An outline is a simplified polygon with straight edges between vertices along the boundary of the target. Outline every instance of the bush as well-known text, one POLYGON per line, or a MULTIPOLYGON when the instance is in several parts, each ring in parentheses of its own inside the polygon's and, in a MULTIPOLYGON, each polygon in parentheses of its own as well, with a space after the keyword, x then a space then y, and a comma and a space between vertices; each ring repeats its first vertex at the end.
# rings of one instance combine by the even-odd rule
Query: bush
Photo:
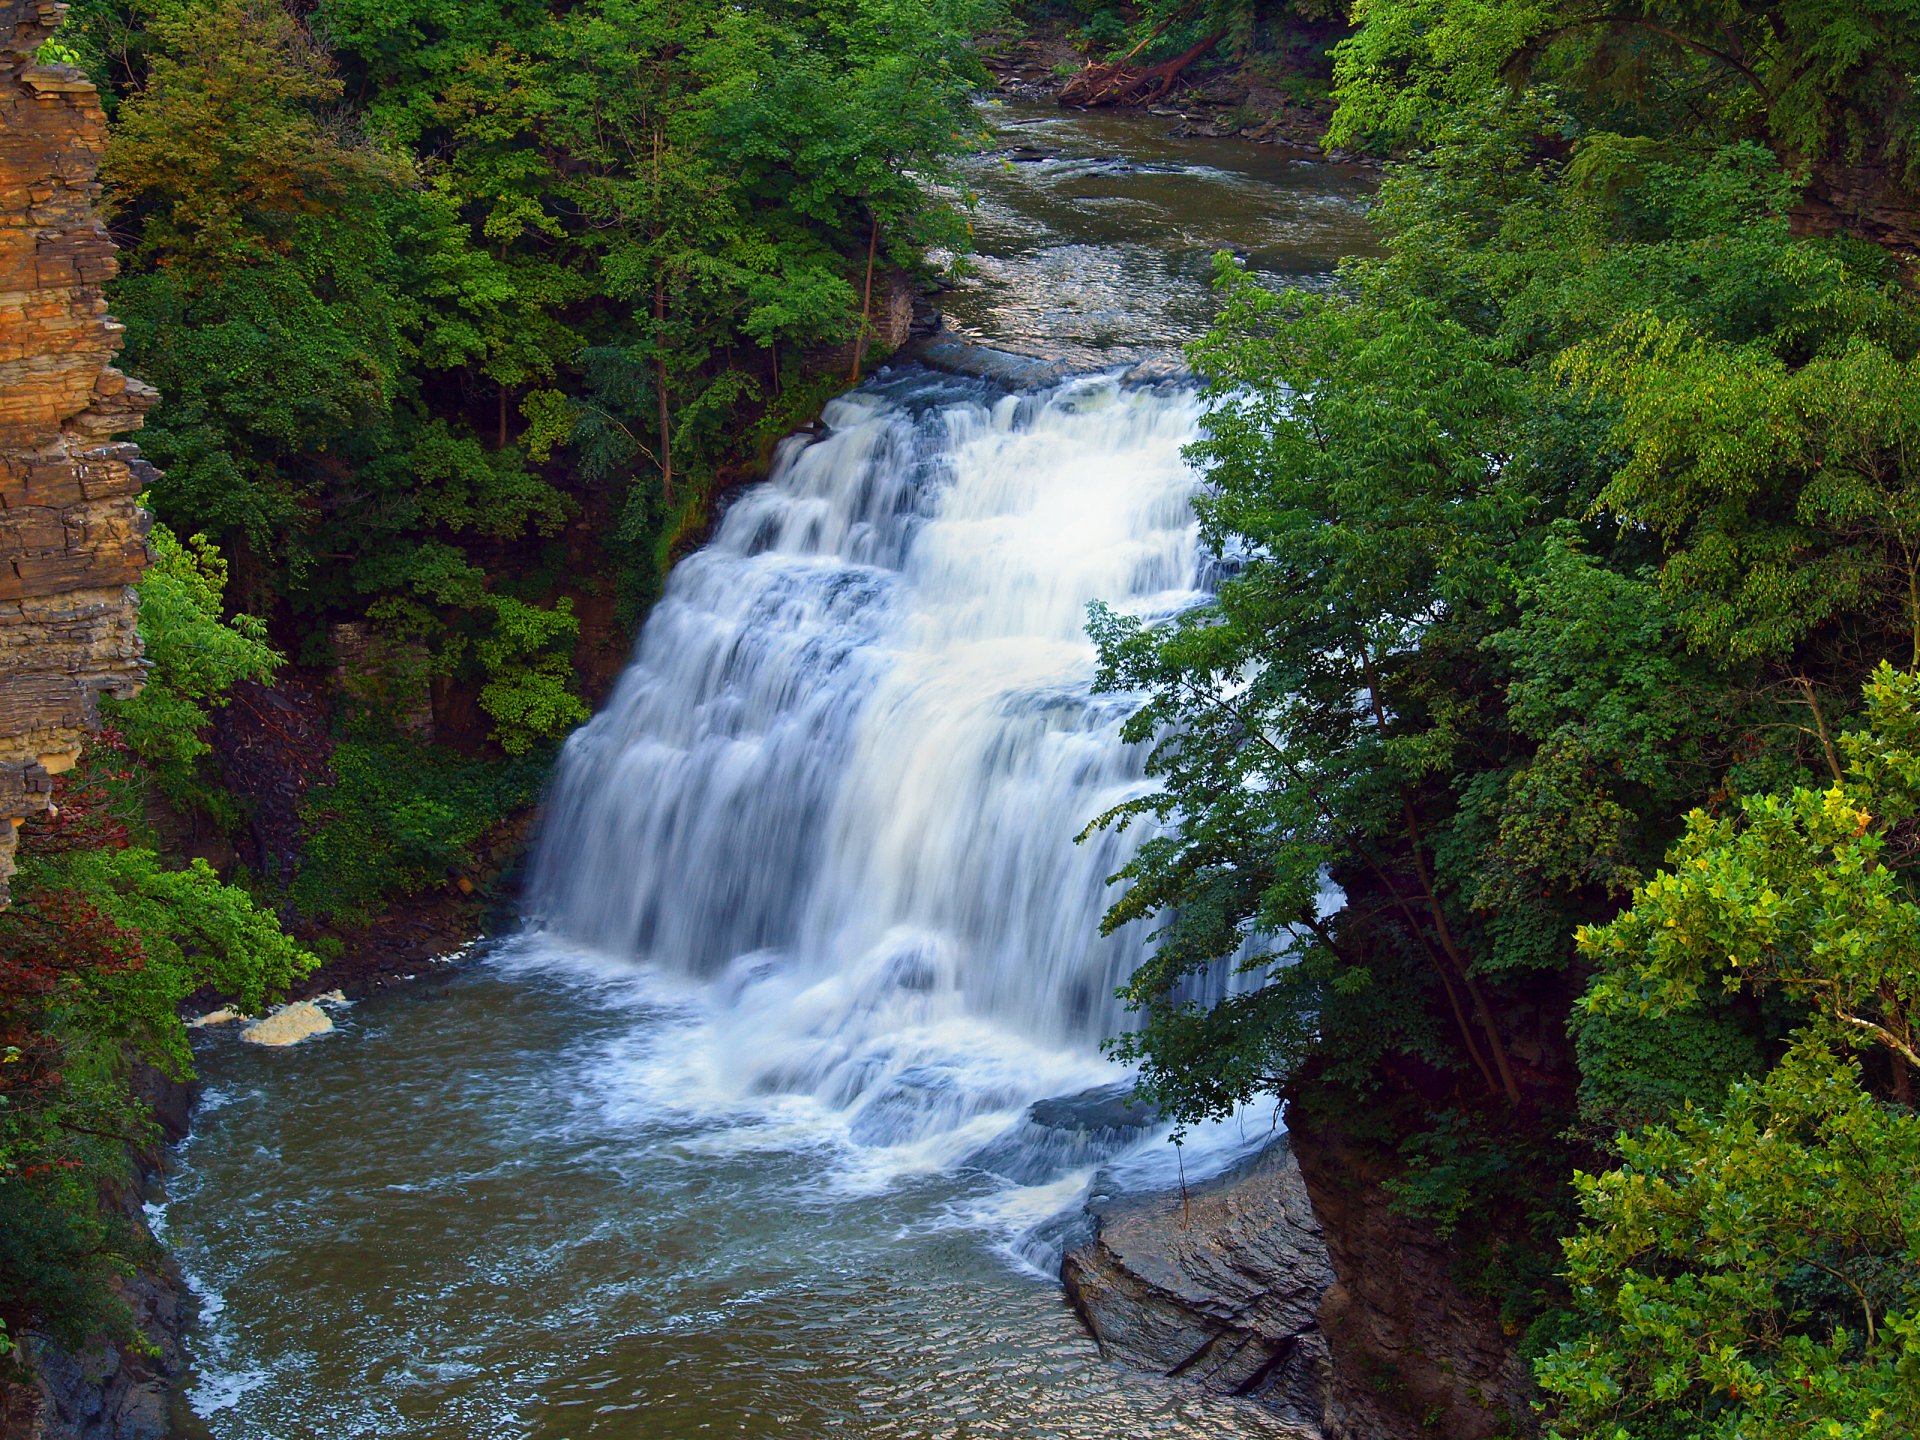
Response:
POLYGON ((366 923, 388 902, 441 886, 451 877, 478 867, 480 842, 506 818, 536 802, 552 759, 550 746, 503 761, 469 757, 404 738, 349 738, 339 741, 332 757, 333 783, 311 791, 302 810, 307 830, 304 858, 288 897, 303 915, 339 923, 366 923))

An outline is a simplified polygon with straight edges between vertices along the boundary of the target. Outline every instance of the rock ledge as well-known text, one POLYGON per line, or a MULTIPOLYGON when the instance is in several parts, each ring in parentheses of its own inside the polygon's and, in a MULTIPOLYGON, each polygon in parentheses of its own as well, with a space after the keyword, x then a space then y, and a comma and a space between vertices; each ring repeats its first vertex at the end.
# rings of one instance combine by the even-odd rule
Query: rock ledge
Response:
POLYGON ((1109 1358, 1232 1394, 1256 1398, 1310 1437, 1341 1434, 1328 1410, 1330 1358, 1318 1325, 1319 1306, 1334 1274, 1297 1165, 1284 1137, 1233 1170, 1187 1190, 1089 1201, 1093 1237, 1067 1250, 1061 1272, 1069 1299, 1109 1358))

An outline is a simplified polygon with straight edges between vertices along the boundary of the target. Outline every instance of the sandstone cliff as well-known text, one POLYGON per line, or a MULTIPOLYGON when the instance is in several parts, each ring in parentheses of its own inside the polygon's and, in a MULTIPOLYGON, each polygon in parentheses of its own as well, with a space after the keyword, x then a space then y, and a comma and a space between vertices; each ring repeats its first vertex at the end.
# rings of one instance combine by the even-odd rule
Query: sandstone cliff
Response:
POLYGON ((132 694, 142 673, 132 583, 147 561, 146 520, 136 501, 149 472, 134 445, 111 438, 137 426, 154 393, 110 365, 121 329, 107 314, 103 287, 115 270, 114 247, 97 213, 96 169, 105 140, 105 119, 93 86, 76 68, 38 63, 36 53, 67 8, 54 0, 0 0, 0 823, 0 905, 5 903, 18 822, 49 803, 52 776, 73 764, 101 693, 132 694))

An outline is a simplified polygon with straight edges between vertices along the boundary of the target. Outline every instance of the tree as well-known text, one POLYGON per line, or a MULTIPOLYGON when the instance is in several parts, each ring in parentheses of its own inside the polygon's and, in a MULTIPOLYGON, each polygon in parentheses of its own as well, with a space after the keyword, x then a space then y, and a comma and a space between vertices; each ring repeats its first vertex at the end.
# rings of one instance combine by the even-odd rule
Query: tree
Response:
POLYGON ((204 734, 211 710, 227 703, 229 689, 242 678, 268 682, 284 658, 267 643, 263 621, 246 613, 222 618, 228 568, 217 548, 199 534, 182 541, 163 525, 155 524, 148 538, 153 558, 137 586, 142 644, 149 666, 143 690, 131 700, 105 699, 103 708, 162 793, 176 805, 205 804, 213 797, 198 772, 211 747, 204 734))
POLYGON ((1911 1067, 1920 1066, 1912 1010, 1920 995, 1920 903, 1916 903, 1912 826, 1920 811, 1920 679, 1883 664, 1866 689, 1868 729, 1841 739, 1854 778, 1821 791, 1800 786, 1787 795, 1746 796, 1735 815, 1717 816, 1695 809, 1669 859, 1670 868, 1635 889, 1633 907, 1609 924, 1580 931, 1582 951, 1605 966, 1586 1000, 1589 1008, 1668 1011, 1690 1007, 1711 987, 1780 993, 1813 1011, 1836 1042, 1871 1043, 1888 1053, 1893 1094, 1904 1105, 1912 1101, 1911 1067))
POLYGON ((1565 1246, 1580 1335, 1539 1361, 1540 1382, 1557 1403, 1555 1435, 1767 1439, 1799 1435, 1910 1436, 1920 1403, 1920 1220, 1911 1200, 1912 1177, 1920 1171, 1920 1119, 1912 1112, 1913 1004, 1920 991, 1920 896, 1916 896, 1913 827, 1920 811, 1920 679, 1882 664, 1866 690, 1868 729, 1842 737, 1850 776, 1828 789, 1746 797, 1736 818, 1693 812, 1665 870, 1635 889, 1632 907, 1607 925, 1581 931, 1581 949, 1601 967, 1584 1002, 1591 1012, 1666 1015, 1694 1010, 1717 988, 1790 1004, 1802 1024, 1791 1050, 1763 1079, 1736 1081, 1723 1103, 1695 1107, 1618 1141, 1618 1167, 1576 1179, 1584 1223, 1565 1246), (1866 1089, 1859 1049, 1883 1062, 1891 1104, 1866 1089))
POLYGON ((1621 1139, 1619 1168, 1577 1178, 1583 1226, 1565 1245, 1579 1335, 1540 1360, 1536 1371, 1553 1404, 1550 1435, 1575 1440, 1781 1440, 1803 1436, 1910 1437, 1920 1408, 1920 1221, 1911 1202, 1912 1177, 1920 1170, 1920 1117, 1876 1101, 1861 1088, 1859 1067, 1838 1057, 1822 1039, 1809 1036, 1762 1080, 1735 1083, 1724 1102, 1621 1139))
POLYGON ((1426 136, 1452 112, 1474 109, 1492 92, 1517 84, 1555 85, 1580 93, 1612 120, 1649 121, 1652 134, 1669 135, 1693 126, 1711 140, 1762 139, 1795 165, 1875 160, 1909 172, 1917 159, 1912 83, 1920 36, 1911 0, 1875 0, 1841 7, 1812 0, 1733 4, 1720 0, 1668 0, 1628 7, 1563 0, 1362 0, 1353 10, 1357 31, 1337 52, 1336 79, 1341 101, 1332 136, 1336 143, 1406 143, 1426 136))
POLYGON ((1352 273, 1370 303, 1268 292, 1223 259, 1218 272, 1226 305, 1217 333, 1195 351, 1214 403, 1196 456, 1208 467, 1209 491, 1197 501, 1206 542, 1236 564, 1213 604, 1158 627, 1096 607, 1092 629, 1102 657, 1100 688, 1150 696, 1125 730, 1130 741, 1157 740, 1148 768, 1162 788, 1110 812, 1101 823, 1162 822, 1118 878, 1130 887, 1106 918, 1108 928, 1164 912, 1157 950, 1124 992, 1148 1024, 1122 1043, 1178 1110, 1213 1111, 1290 1077, 1304 1058, 1300 1046, 1324 1044, 1361 1076, 1396 1045, 1435 1060, 1452 1051, 1474 1067, 1490 1094, 1518 1104, 1520 1086, 1464 931, 1460 899, 1437 870, 1440 833, 1428 786, 1451 768, 1460 737, 1455 710, 1421 648, 1445 612, 1475 605, 1490 581, 1476 535, 1506 531, 1536 499, 1510 484, 1516 379, 1473 334, 1417 297, 1402 297, 1362 269, 1352 273), (1211 1026, 1180 998, 1182 980, 1250 947, 1252 966, 1269 966, 1261 992, 1235 999, 1211 1026), (1242 1038, 1257 1060, 1226 1056, 1211 1077, 1200 1033, 1243 1030, 1232 1015, 1272 1026, 1272 1039, 1242 1038), (1325 925, 1318 913, 1327 871, 1370 887, 1366 910, 1325 925), (1428 1009, 1443 1006, 1453 1045, 1434 1046, 1428 1009), (1336 929, 1370 929, 1364 952, 1336 929))
POLYGON ((110 737, 57 782, 54 808, 23 826, 13 905, 0 914, 0 1341, 28 1326, 47 1329, 66 1344, 79 1345, 101 1327, 124 1334, 128 1316, 107 1282, 141 1257, 135 1238, 102 1205, 102 1195, 130 1183, 131 1150, 151 1137, 151 1119, 129 1089, 129 1066, 137 1059, 179 1079, 191 1074, 180 1010, 187 997, 208 986, 256 1012, 318 962, 242 890, 222 883, 203 860, 173 869, 134 839, 139 778, 110 737))

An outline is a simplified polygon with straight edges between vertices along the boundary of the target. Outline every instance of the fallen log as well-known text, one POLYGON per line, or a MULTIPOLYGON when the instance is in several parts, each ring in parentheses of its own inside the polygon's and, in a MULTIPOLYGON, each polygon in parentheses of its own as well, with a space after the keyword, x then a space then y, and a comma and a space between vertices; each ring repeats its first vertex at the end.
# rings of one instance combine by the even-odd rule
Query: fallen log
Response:
POLYGON ((1197 60, 1212 50, 1225 35, 1224 31, 1207 36, 1182 54, 1159 64, 1135 70, 1129 63, 1159 32, 1145 40, 1121 60, 1099 65, 1090 64, 1066 83, 1059 94, 1059 103, 1086 107, 1132 104, 1151 104, 1169 93, 1181 74, 1197 60))

